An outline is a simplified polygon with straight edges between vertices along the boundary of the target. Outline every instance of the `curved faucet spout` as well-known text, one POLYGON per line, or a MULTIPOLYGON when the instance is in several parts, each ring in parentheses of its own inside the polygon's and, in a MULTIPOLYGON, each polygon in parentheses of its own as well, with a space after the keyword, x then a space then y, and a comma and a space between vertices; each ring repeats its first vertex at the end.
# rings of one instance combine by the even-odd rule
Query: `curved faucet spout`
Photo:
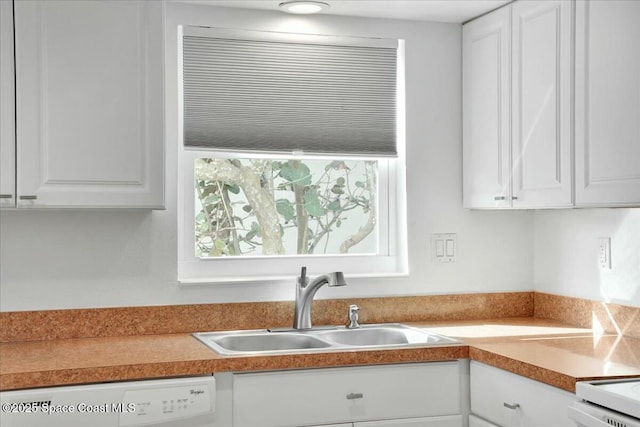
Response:
POLYGON ((302 267, 301 276, 297 279, 296 290, 295 313, 293 329, 312 329, 311 316, 311 310, 314 297, 319 288, 326 284, 331 287, 336 286, 345 286, 346 282, 342 272, 334 272, 320 276, 309 282, 306 276, 306 267, 302 267))

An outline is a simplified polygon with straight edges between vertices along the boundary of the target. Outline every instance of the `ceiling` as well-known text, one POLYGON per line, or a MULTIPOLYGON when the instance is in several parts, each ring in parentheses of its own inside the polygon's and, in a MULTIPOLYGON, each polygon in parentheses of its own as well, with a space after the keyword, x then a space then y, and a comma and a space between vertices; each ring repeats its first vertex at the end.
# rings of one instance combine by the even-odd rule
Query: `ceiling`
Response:
MULTIPOLYGON (((330 4, 330 8, 322 14, 413 20, 420 21, 433 21, 455 23, 461 23, 499 7, 509 2, 511 0, 320 0, 330 4)), ((269 10, 276 11, 281 0, 186 0, 192 3, 205 4, 214 6, 269 10)))

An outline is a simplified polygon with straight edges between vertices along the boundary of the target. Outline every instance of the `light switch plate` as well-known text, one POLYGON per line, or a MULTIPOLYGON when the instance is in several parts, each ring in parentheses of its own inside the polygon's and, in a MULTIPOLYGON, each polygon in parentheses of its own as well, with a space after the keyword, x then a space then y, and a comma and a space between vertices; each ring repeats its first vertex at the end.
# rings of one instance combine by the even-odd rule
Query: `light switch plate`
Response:
POLYGON ((432 261, 439 263, 451 263, 456 262, 457 254, 457 237, 456 233, 433 233, 431 236, 431 245, 432 261))

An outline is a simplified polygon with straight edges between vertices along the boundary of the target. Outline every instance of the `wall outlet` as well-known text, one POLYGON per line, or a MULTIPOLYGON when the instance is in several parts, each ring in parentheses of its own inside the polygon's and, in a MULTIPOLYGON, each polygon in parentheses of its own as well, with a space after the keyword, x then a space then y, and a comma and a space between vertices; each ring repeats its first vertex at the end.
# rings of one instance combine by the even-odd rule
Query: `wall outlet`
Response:
POLYGON ((612 268, 611 257, 611 238, 608 237, 598 238, 598 265, 601 270, 609 270, 612 268))

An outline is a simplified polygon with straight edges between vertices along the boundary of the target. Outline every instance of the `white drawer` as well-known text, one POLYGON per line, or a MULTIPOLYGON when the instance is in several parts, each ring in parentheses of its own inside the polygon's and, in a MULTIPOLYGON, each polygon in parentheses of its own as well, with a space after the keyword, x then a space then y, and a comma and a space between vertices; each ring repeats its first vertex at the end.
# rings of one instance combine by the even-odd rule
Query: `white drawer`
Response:
POLYGON ((410 418, 459 414, 461 410, 459 363, 454 361, 419 364, 392 365, 350 368, 338 368, 239 374, 235 374, 233 380, 233 427, 281 427, 387 419, 410 418))
POLYGON ((560 389, 503 370, 472 361, 470 367, 471 412, 487 420, 504 427, 575 427, 575 423, 568 418, 567 408, 575 399, 575 395, 560 389), (504 405, 510 405, 515 409, 510 409, 504 405))
POLYGON ((368 422, 356 423, 351 426, 356 427, 461 427, 463 426, 461 414, 454 416, 432 417, 425 418, 411 419, 392 420, 368 422))
POLYGON ((495 424, 489 422, 473 415, 469 415, 469 427, 500 427, 495 424))

